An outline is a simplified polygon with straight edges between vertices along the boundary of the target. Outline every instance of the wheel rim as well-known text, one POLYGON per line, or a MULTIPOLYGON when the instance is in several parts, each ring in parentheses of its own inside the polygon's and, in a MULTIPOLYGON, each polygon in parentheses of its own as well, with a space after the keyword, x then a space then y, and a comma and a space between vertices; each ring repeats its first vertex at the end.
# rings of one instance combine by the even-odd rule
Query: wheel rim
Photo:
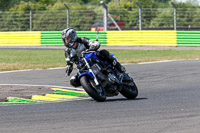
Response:
POLYGON ((137 90, 135 87, 136 86, 131 86, 133 87, 129 87, 129 89, 130 91, 135 93, 137 90))
POLYGON ((133 86, 124 85, 124 88, 127 88, 128 91, 135 93, 137 92, 137 89, 134 84, 133 86))
POLYGON ((97 86, 95 84, 94 80, 90 80, 90 83, 93 88, 100 96, 104 96, 105 94, 101 85, 97 86))

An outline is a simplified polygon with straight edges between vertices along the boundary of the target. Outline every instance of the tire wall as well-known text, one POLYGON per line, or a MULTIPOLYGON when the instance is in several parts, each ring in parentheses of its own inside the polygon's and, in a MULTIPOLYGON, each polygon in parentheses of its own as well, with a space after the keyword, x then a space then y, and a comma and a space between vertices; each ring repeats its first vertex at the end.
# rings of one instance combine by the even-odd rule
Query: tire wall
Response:
MULTIPOLYGON (((173 31, 175 30, 169 31, 165 30, 153 31, 149 30, 143 31, 99 31, 98 38, 102 46, 200 46, 200 31, 173 31)), ((20 32, 0 32, 0 46, 63 46, 62 40, 61 37, 61 31, 34 31, 32 32, 22 31, 20 32)), ((97 31, 77 31, 78 37, 85 37, 89 38, 93 40, 96 40, 97 31)))

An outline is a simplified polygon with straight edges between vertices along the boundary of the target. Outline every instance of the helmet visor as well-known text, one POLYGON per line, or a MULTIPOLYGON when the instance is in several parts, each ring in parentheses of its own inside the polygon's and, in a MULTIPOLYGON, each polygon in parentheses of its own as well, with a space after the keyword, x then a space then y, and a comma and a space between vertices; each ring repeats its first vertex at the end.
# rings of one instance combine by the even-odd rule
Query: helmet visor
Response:
POLYGON ((74 43, 75 42, 71 40, 73 39, 69 37, 67 38, 65 38, 64 41, 67 47, 68 46, 69 48, 73 47, 74 43))

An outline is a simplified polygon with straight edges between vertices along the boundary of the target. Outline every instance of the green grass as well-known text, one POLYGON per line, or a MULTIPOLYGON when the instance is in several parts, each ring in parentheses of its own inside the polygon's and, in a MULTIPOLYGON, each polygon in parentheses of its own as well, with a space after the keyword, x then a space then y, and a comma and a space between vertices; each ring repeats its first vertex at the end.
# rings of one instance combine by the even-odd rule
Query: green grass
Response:
MULTIPOLYGON (((43 69, 57 67, 64 67, 65 63, 64 50, 0 50, 0 71, 18 70, 27 69, 43 69)), ((200 51, 198 50, 108 50, 113 53, 114 53, 120 63, 136 63, 141 62, 158 61, 164 60, 185 59, 200 59, 200 51)))
POLYGON ((133 63, 146 62, 155 61, 168 60, 185 59, 200 59, 200 50, 114 50, 109 52, 113 52, 121 64, 122 63, 133 63))
POLYGON ((65 66, 65 63, 64 50, 1 50, 0 53, 0 71, 16 70, 29 69, 43 69, 57 67, 61 67, 65 66))

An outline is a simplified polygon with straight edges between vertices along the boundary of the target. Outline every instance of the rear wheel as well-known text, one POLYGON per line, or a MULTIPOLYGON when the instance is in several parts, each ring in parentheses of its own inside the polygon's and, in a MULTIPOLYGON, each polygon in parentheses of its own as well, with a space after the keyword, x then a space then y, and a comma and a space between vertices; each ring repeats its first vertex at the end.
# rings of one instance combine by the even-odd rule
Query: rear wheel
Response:
POLYGON ((106 100, 106 94, 105 90, 101 85, 97 86, 96 87, 94 80, 90 77, 86 76, 82 76, 80 79, 80 82, 85 91, 87 92, 89 96, 90 96, 95 100, 99 102, 102 102, 106 100))
POLYGON ((133 85, 124 85, 122 86, 122 90, 120 92, 122 95, 128 99, 135 99, 136 98, 138 94, 138 90, 136 84, 134 82, 133 80, 131 84, 133 85))

